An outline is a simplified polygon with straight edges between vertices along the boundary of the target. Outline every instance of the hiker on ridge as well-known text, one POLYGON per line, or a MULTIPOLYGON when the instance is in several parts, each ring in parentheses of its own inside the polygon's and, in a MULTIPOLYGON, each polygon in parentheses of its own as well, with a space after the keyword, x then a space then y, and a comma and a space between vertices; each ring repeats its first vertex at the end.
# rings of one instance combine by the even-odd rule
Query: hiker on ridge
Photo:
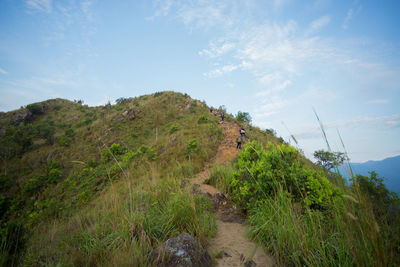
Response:
POLYGON ((241 151, 242 138, 240 135, 237 139, 237 149, 240 149, 241 151))
POLYGON ((221 116, 221 120, 224 121, 224 112, 222 110, 221 116))
POLYGON ((245 131, 243 127, 242 129, 241 127, 240 132, 241 137, 245 137, 245 131))

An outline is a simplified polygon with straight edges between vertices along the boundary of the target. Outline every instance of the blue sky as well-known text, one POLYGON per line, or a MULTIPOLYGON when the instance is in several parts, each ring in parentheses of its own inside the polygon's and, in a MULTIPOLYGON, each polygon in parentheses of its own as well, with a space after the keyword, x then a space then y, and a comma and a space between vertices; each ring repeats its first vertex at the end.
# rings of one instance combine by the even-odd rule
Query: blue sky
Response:
POLYGON ((2 0, 0 4, 0 111, 9 111, 30 103, 57 97, 82 100, 89 105, 99 105, 123 97, 137 96, 164 90, 184 92, 213 106, 225 105, 228 112, 235 114, 240 110, 250 112, 254 124, 262 128, 273 128, 287 141, 290 135, 283 122, 299 141, 299 146, 309 158, 313 151, 326 147, 312 109, 315 108, 324 124, 333 150, 342 150, 336 129, 339 130, 352 160, 358 162, 381 159, 400 154, 400 19, 400 1, 348 1, 318 0, 303 1, 287 0, 256 1, 252 0, 130 1, 108 1, 2 0))

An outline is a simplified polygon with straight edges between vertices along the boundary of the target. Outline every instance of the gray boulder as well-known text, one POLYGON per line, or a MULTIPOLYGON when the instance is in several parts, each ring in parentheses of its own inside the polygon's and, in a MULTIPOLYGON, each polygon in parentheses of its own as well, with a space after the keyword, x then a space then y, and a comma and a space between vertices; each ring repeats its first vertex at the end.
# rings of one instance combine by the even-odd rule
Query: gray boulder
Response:
POLYGON ((153 263, 157 266, 180 267, 196 267, 211 266, 211 258, 208 252, 199 242, 196 238, 187 233, 183 233, 178 236, 168 239, 167 241, 160 245, 160 247, 153 252, 152 258, 154 259, 153 263))

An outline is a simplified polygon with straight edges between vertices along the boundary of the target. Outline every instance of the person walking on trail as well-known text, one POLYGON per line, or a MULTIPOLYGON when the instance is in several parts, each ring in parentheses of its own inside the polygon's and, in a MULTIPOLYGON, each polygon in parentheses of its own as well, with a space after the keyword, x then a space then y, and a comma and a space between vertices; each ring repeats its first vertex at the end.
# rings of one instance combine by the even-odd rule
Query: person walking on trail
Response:
POLYGON ((221 120, 224 121, 224 112, 222 112, 221 115, 221 120))
POLYGON ((210 113, 212 113, 213 109, 214 108, 210 107, 210 113))
POLYGON ((240 149, 241 151, 242 138, 240 135, 237 139, 237 149, 240 149))
POLYGON ((245 131, 243 127, 242 129, 241 127, 240 132, 241 137, 245 137, 245 131))

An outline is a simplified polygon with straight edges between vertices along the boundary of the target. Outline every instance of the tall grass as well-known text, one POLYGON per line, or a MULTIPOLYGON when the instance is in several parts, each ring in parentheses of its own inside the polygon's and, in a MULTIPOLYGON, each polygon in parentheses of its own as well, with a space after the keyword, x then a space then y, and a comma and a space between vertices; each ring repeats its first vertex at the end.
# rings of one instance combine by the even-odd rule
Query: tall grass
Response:
POLYGON ((37 234, 31 240, 24 264, 31 266, 46 265, 54 266, 58 264, 67 265, 103 265, 124 266, 128 265, 141 266, 147 266, 152 264, 151 252, 161 242, 182 232, 186 232, 196 236, 204 245, 215 233, 216 226, 215 219, 211 213, 211 203, 205 197, 197 195, 193 196, 182 190, 180 182, 172 178, 167 178, 152 186, 145 183, 128 188, 126 182, 121 182, 119 186, 113 186, 104 198, 95 204, 82 210, 71 218, 64 221, 54 221, 53 229, 49 232, 48 224, 38 228, 37 234))
MULTIPOLYGON (((218 119, 210 114, 206 106, 182 94, 171 92, 163 92, 127 100, 120 104, 97 107, 88 107, 65 101, 61 102, 56 114, 50 108, 33 122, 32 126, 51 119, 54 123, 55 139, 68 134, 70 145, 39 143, 32 137, 37 144, 18 158, 7 162, 7 172, 13 182, 10 189, 1 187, 1 193, 5 192, 7 211, 1 219, 0 234, 7 240, 1 243, 0 252, 10 258, 23 256, 24 244, 17 243, 21 253, 11 249, 12 245, 5 233, 7 225, 14 219, 29 230, 20 241, 27 239, 25 255, 22 260, 27 265, 124 265, 145 265, 149 263, 149 252, 167 238, 184 231, 194 234, 205 244, 215 230, 214 220, 209 211, 209 202, 200 196, 192 197, 180 189, 183 181, 198 173, 215 154, 222 136, 221 130, 217 127, 218 119), (42 182, 48 175, 48 163, 50 158, 60 163, 58 180, 53 182, 42 182), (124 114, 133 110, 138 113, 131 121, 124 114), (188 158, 185 149, 192 140, 194 145, 188 158), (32 190, 20 190, 33 183, 32 190), (118 153, 112 152, 113 145, 119 148, 118 153), (199 123, 199 118, 207 118, 199 123)), ((1 170, 5 163, 0 162, 1 170)))
MULTIPOLYGON (((247 203, 237 203, 242 207, 247 207, 247 217, 249 224, 249 233, 252 238, 265 246, 266 251, 274 256, 278 264, 296 266, 394 266, 400 263, 396 254, 395 241, 396 237, 390 237, 388 233, 398 233, 388 224, 378 225, 368 195, 361 190, 357 184, 350 186, 343 186, 341 190, 336 189, 335 196, 318 208, 312 205, 307 205, 307 193, 303 191, 303 200, 297 199, 292 191, 288 190, 287 184, 282 183, 282 177, 276 177, 271 180, 264 173, 273 170, 262 170, 268 165, 256 163, 256 160, 248 165, 250 169, 241 165, 241 156, 234 166, 218 167, 212 171, 208 182, 217 186, 229 194, 231 198, 239 202, 246 198, 247 203), (273 189, 266 189, 265 182, 273 185, 273 189), (254 188, 254 194, 249 193, 251 183, 254 188), (255 192, 264 191, 257 197, 255 192), (243 186, 238 188, 238 183, 243 186), (237 196, 243 192, 243 196, 237 196)), ((280 166, 287 168, 286 175, 290 175, 290 171, 295 168, 288 162, 280 166)), ((275 162, 281 157, 270 157, 275 162)), ((262 153, 258 153, 256 158, 261 157, 262 153)), ((245 148, 241 153, 247 153, 245 148)))

